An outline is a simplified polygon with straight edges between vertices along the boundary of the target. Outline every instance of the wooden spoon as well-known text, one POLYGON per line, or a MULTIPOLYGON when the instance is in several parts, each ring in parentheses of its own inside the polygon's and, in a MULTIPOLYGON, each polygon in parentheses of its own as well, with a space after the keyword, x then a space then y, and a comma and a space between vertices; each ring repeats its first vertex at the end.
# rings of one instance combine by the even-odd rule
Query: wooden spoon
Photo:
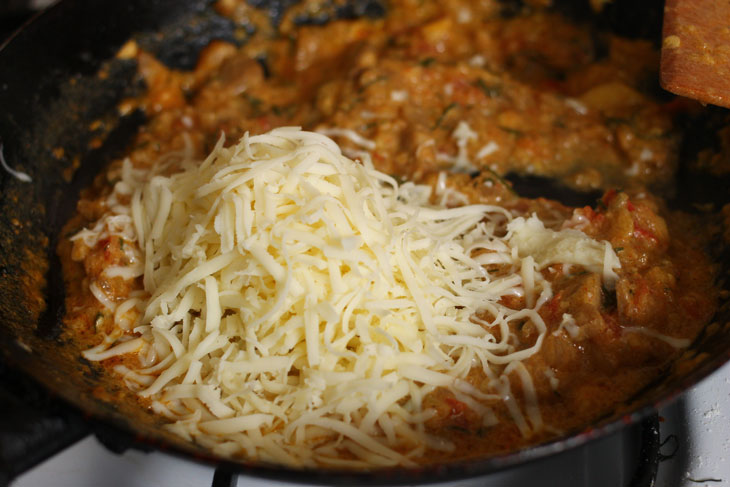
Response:
POLYGON ((662 86, 667 90, 679 95, 695 99, 704 103, 730 107, 730 0, 666 0, 664 13, 663 36, 660 76, 662 86))

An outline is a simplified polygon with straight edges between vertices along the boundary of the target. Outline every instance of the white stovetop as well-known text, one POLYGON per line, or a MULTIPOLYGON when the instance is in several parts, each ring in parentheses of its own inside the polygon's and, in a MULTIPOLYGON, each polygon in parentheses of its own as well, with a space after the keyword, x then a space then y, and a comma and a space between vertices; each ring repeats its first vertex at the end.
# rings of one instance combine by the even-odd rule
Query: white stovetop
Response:
MULTIPOLYGON (((678 401, 659 412, 664 419, 661 425, 662 440, 674 433, 678 438, 678 451, 675 457, 660 464, 656 487, 730 487, 730 363, 713 375, 690 390, 678 401)), ((122 455, 113 454, 100 445, 94 437, 88 437, 15 480, 12 487, 38 487, 42 486, 65 487, 201 487, 212 485, 213 468, 159 452, 145 453, 130 451, 122 455)), ((282 482, 240 476, 238 486, 265 487, 284 486, 282 482)), ((451 483, 450 485, 468 485, 479 484, 478 480, 451 483)), ((665 454, 669 453, 673 446, 667 443, 661 451, 665 454)))

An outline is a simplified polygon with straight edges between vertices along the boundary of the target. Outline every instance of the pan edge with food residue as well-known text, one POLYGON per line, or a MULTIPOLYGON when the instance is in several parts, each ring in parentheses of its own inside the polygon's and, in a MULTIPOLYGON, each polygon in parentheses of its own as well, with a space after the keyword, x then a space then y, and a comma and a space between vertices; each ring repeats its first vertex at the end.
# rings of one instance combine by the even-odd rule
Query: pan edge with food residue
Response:
MULTIPOLYGON (((3 174, 3 350, 10 360, 86 411, 190 453, 225 456, 248 446, 249 460, 330 469, 374 467, 414 472, 481 473, 588 439, 584 427, 603 433, 620 427, 614 419, 630 414, 634 419, 701 378, 728 359, 722 215, 725 112, 651 92, 653 48, 649 41, 621 39, 582 27, 581 22, 529 4, 509 11, 503 4, 423 4, 415 16, 406 5, 391 1, 384 21, 381 4, 365 3, 316 10, 303 3, 282 15, 282 5, 252 6, 222 1, 214 11, 195 1, 178 8, 178 19, 149 21, 165 35, 139 34, 130 44, 128 26, 171 8, 162 1, 137 10, 131 4, 114 25, 87 36, 111 35, 110 43, 58 46, 69 63, 31 65, 16 58, 24 44, 51 34, 55 18, 83 11, 91 18, 99 7, 64 1, 18 35, 2 52, 18 69, 4 86, 3 99, 11 109, 1 120, 5 162, 17 172, 3 174), (392 251, 397 294, 347 274, 354 261, 339 266, 338 286, 351 282, 377 297, 360 308, 325 299, 288 316, 244 314, 279 298, 276 279, 258 281, 245 306, 221 298, 222 310, 199 304, 175 319, 174 305, 217 293, 226 279, 202 279, 163 304, 161 315, 145 317, 146 303, 160 304, 162 274, 131 269, 140 258, 142 236, 109 230, 133 211, 122 208, 138 194, 160 192, 144 203, 152 218, 166 187, 181 215, 197 219, 191 198, 176 199, 186 186, 201 182, 235 210, 237 200, 199 170, 234 161, 245 168, 288 150, 314 150, 319 169, 297 188, 326 188, 324 161, 345 165, 344 158, 320 154, 324 134, 336 140, 346 156, 374 165, 357 184, 374 185, 373 176, 396 193, 380 194, 390 226, 410 228, 399 237, 406 245, 389 251, 360 235, 326 234, 340 247, 317 247, 328 254, 392 251), (604 191, 596 205, 574 207, 516 196, 506 176, 521 195, 528 173, 565 181, 574 188, 604 191), (165 365, 195 349, 190 332, 213 321, 227 340, 171 382, 153 387, 165 365), (669 226, 717 245, 713 272, 693 246, 667 234, 661 206, 633 184, 638 180, 686 211, 671 216, 669 226), (249 437, 219 440, 238 414, 278 440, 259 450, 249 437), (459 267, 470 259, 488 274, 447 280, 434 298, 407 270, 465 276, 476 267, 459 267), (524 250, 535 232, 568 246, 571 258, 524 250), (456 257, 426 238, 442 230, 451 224, 452 238, 473 249, 456 257), (511 280, 519 283, 469 312, 466 296, 490 294, 483 285, 511 280), (25 98, 17 95, 23 77, 43 78, 44 67, 56 77, 25 98), (281 125, 300 125, 321 135, 293 131, 268 133, 285 146, 254 136, 235 145, 245 131, 257 136, 281 125), (445 212, 420 229, 392 215, 407 212, 445 212), (695 334, 684 322, 713 322, 671 365, 661 358, 688 344, 695 334), (414 355, 418 348, 433 352, 396 367, 366 357, 414 355), (305 319, 315 308, 323 340, 313 351, 305 319), (367 339, 358 320, 329 327, 346 308, 371 321, 367 339), (494 219, 468 223, 466 210, 498 205, 494 219), (298 408, 303 412, 317 418, 299 429, 280 421, 298 408), (353 370, 373 370, 361 390, 336 386, 354 379, 353 370), (574 262, 577 245, 600 250, 600 260, 574 262), (273 333, 230 332, 236 319, 273 333), (64 227, 82 190, 101 172, 105 173, 83 194, 76 219, 64 227), (440 249, 429 268, 400 262, 428 264, 418 245, 440 249), (308 455, 286 444, 293 438, 318 444, 308 455), (221 363, 235 372, 215 384, 210 370, 221 363), (454 458, 447 451, 467 444, 474 457, 454 458), (420 316, 416 330, 397 326, 408 314, 420 316), (303 405, 295 399, 299 382, 312 386, 303 405), (55 249, 59 243, 68 286, 65 294, 55 249), (353 432, 352 425, 371 430, 377 446, 353 432), (577 424, 562 423, 561 408, 583 419, 577 424), (195 437, 211 450, 183 441, 170 431, 195 437), (129 320, 116 310, 140 307, 140 317, 129 320), (292 389, 286 408, 270 397, 275 389, 282 399, 292 389), (721 302, 713 319, 709 316, 715 291, 721 302), (168 167, 144 172, 162 156, 168 167), (151 409, 180 421, 173 428, 151 409), (271 367, 253 381, 250 368, 271 367), (208 167, 198 163, 213 150, 216 156, 208 167), (289 348, 290 363, 273 351, 289 348), (377 402, 388 414, 368 414, 377 402), (624 269, 606 263, 611 253, 624 269), (717 273, 714 289, 704 275, 717 273), (221 129, 228 137, 216 150, 221 129), (128 388, 146 393, 141 401, 128 388)), ((207 230, 222 239, 204 252, 207 260, 223 247, 245 247, 245 233, 225 232, 226 207, 207 230)), ((149 219, 146 232, 171 243, 156 272, 192 256, 173 253, 186 244, 149 219)), ((298 212, 311 238, 329 216, 298 212)), ((266 273, 237 261, 238 275, 254 281, 266 273)), ((265 271, 276 278, 279 254, 270 249, 265 271)), ((303 303, 322 286, 299 281, 303 303)), ((267 237, 271 247, 277 232, 303 230, 295 226, 274 228, 267 237)), ((265 191, 255 186, 236 188, 236 195, 265 191)), ((276 182, 276 170, 266 176, 268 187, 292 182, 276 182)), ((309 263, 319 255, 309 247, 309 263)))

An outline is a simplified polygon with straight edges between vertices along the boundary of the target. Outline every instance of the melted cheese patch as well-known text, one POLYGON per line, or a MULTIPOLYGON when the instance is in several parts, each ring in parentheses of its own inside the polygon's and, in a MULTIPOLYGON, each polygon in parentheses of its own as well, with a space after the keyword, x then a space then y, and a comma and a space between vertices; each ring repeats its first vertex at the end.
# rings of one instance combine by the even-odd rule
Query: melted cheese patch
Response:
POLYGON ((443 387, 492 425, 497 420, 490 406, 502 401, 525 436, 544 427, 532 379, 522 361, 539 351, 547 330, 538 310, 553 294, 539 270, 555 262, 578 264, 612 278, 618 262, 605 246, 574 230, 547 230, 536 217, 516 218, 500 206, 472 205, 451 208, 430 204, 431 187, 403 184, 374 169, 366 156, 362 165, 343 156, 338 146, 324 135, 284 127, 259 136, 245 136, 235 145, 224 149, 222 138, 204 162, 178 156, 178 172, 166 177, 160 167, 143 174, 126 163, 114 193, 110 211, 95 228, 77 237, 94 242, 102 232, 122 234, 139 249, 134 272, 108 271, 122 277, 143 273, 144 294, 119 305, 118 326, 126 330, 132 327, 138 338, 121 347, 112 337, 88 355, 91 359, 136 351, 145 368, 117 368, 127 384, 152 401, 154 411, 170 419, 169 429, 218 453, 290 465, 324 465, 355 468, 411 464, 427 450, 453 450, 453 443, 430 434, 426 423, 437 413, 422 406, 424 397, 443 387), (517 348, 510 328, 529 320, 539 333, 534 345, 517 348), (501 303, 512 297, 523 297, 528 307, 513 309, 501 303), (466 378, 478 368, 487 384, 477 388, 466 378), (523 403, 514 400, 514 387, 522 387, 523 403), (485 266, 498 266, 493 276, 485 266))
POLYGON ((512 246, 517 249, 520 257, 530 256, 535 259, 538 269, 543 269, 551 264, 564 263, 579 265, 590 271, 602 274, 605 283, 609 288, 613 288, 618 277, 614 269, 620 268, 620 262, 609 242, 598 242, 580 231, 572 229, 565 229, 558 231, 545 228, 544 224, 535 215, 526 219, 522 217, 515 218, 507 227, 511 234, 509 241, 512 246))

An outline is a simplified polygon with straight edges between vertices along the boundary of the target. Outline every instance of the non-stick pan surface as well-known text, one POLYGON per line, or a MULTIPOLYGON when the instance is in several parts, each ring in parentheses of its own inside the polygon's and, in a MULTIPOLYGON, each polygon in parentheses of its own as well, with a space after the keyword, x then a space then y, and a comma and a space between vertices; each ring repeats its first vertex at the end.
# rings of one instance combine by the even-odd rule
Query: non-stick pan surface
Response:
MULTIPOLYGON (((0 351, 4 358, 89 415, 131 432, 148 442, 188 455, 217 461, 199 448, 161 430, 159 418, 140 408, 130 393, 81 358, 79 349, 61 338, 60 329, 63 312, 63 283, 55 248, 61 226, 72 213, 79 191, 115 156, 120 155, 144 117, 138 113, 119 118, 116 107, 119 100, 144 88, 135 79, 135 67, 130 61, 108 61, 125 41, 135 34, 146 48, 176 67, 192 67, 198 50, 214 38, 234 39, 236 30, 247 29, 215 14, 206 0, 64 0, 26 26, 0 50, 0 136, 7 165, 28 175, 32 180, 0 170, 0 351), (90 143, 102 139, 101 147, 90 143)), ((726 292, 718 316, 691 348, 655 383, 586 431, 507 456, 412 469, 397 469, 364 473, 311 471, 301 472, 269 465, 241 464, 235 467, 251 473, 290 480, 333 483, 420 483, 483 474, 560 451, 621 428, 626 423, 635 421, 711 373, 730 358, 730 302, 726 292)), ((703 218, 730 201, 730 181, 683 169, 674 204, 696 212, 703 218)), ((690 120, 681 158, 691 162, 700 148, 720 149, 713 130, 730 123, 727 111, 710 109, 698 120, 690 120)), ((607 14, 594 20, 603 27, 619 26, 622 34, 658 35, 661 6, 653 2, 641 3, 645 21, 628 25, 621 2, 614 2, 607 14)), ((351 2, 341 15, 379 15, 384 7, 381 2, 351 2)), ((727 289, 728 252, 720 238, 713 252, 722 266, 720 285, 727 289)), ((255 1, 251 3, 267 11, 275 22, 290 0, 255 1)), ((572 15, 587 16, 583 2, 571 2, 564 5, 572 15)))

